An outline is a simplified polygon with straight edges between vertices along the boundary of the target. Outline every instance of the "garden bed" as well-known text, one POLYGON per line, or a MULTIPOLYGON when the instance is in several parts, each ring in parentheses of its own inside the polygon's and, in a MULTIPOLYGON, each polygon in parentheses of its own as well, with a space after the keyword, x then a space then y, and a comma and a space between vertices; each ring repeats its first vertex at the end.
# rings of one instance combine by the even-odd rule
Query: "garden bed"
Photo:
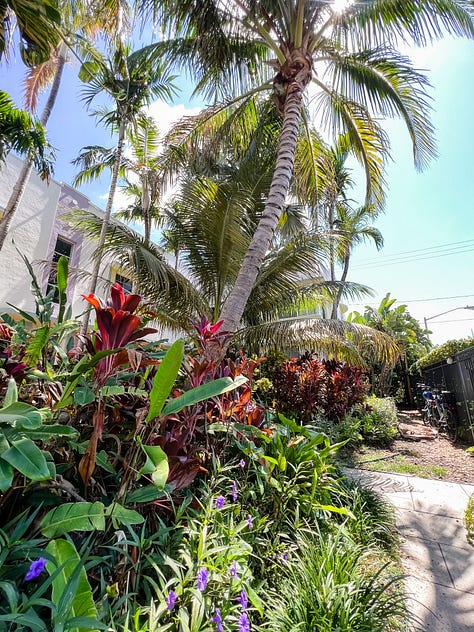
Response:
POLYGON ((354 451, 353 456, 355 466, 363 469, 410 474, 427 478, 432 478, 473 484, 474 480, 474 457, 466 452, 466 446, 454 443, 444 435, 439 435, 434 438, 430 435, 415 441, 414 437, 422 437, 426 430, 417 411, 406 411, 398 415, 399 425, 403 433, 408 438, 396 438, 389 447, 364 446, 354 451))

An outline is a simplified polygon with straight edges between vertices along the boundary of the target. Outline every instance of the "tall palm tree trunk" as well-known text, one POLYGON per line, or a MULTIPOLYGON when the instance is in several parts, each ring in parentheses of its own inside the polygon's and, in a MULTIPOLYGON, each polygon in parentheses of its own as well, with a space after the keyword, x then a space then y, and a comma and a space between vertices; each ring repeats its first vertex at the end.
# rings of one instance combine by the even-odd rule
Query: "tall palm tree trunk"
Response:
MULTIPOLYGON (((100 236, 93 268, 89 292, 93 295, 96 291, 100 268, 102 261, 102 254, 110 221, 112 207, 116 191, 122 158, 124 145, 126 126, 125 120, 120 123, 119 134, 116 155, 116 161, 113 168, 108 198, 106 207, 103 218, 100 236)), ((81 332, 83 335, 87 332, 90 316, 90 310, 87 310, 84 316, 81 332)))
MULTIPOLYGON (((237 330, 243 313, 265 255, 268 250, 283 209, 293 170, 302 105, 303 91, 307 84, 306 76, 300 81, 296 81, 289 87, 285 103, 283 121, 275 168, 267 200, 260 220, 244 259, 235 283, 222 308, 220 318, 224 321, 222 329, 233 333, 237 330)), ((310 71, 306 70, 306 75, 310 75, 310 71)))
MULTIPOLYGON (((342 295, 342 288, 337 291, 336 296, 334 300, 332 309, 331 318, 333 320, 337 319, 337 314, 342 295)), ((346 255, 344 259, 344 265, 343 270, 340 281, 345 282, 347 278, 349 268, 350 256, 346 255)))
MULTIPOLYGON (((3 247, 9 228, 11 222, 18 208, 30 177, 33 166, 33 161, 30 157, 25 162, 16 181, 2 217, 0 220, 0 252, 3 247)), ((67 58, 67 47, 65 43, 61 43, 58 59, 58 63, 49 95, 40 119, 43 126, 46 126, 49 119, 57 98, 64 68, 67 58)))

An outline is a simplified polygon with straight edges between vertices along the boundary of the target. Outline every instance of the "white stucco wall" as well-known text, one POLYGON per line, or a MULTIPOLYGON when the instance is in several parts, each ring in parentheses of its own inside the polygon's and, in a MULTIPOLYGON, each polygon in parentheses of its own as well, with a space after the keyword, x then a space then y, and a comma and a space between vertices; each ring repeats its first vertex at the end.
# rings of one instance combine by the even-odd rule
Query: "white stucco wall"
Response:
MULTIPOLYGON (((92 269, 92 254, 96 244, 85 239, 80 232, 72 230, 61 218, 63 213, 70 213, 75 208, 85 208, 100 215, 100 210, 92 206, 87 198, 71 187, 52 180, 48 185, 33 170, 19 207, 13 219, 3 248, 0 252, 0 311, 11 311, 9 303, 34 314, 35 304, 30 289, 30 277, 17 249, 28 259, 33 266, 38 280, 44 293, 47 287, 49 271, 44 262, 51 261, 58 235, 73 244, 70 262, 70 277, 68 295, 74 317, 82 313, 86 304, 80 295, 88 293, 89 280, 84 274, 92 269)), ((0 210, 5 207, 21 168, 23 162, 11 154, 0 168, 0 210)), ((104 289, 100 288, 98 293, 102 294, 104 289)))
MULTIPOLYGON (((44 260, 48 249, 51 232, 61 188, 57 182, 53 181, 48 185, 33 171, 16 214, 12 220, 6 240, 0 254, 0 310, 10 309, 7 302, 17 306, 26 311, 34 311, 34 303, 30 290, 30 279, 24 263, 18 253, 17 248, 30 262, 44 260)), ((5 164, 0 167, 0 211, 6 206, 22 165, 22 161, 10 154, 5 164)))

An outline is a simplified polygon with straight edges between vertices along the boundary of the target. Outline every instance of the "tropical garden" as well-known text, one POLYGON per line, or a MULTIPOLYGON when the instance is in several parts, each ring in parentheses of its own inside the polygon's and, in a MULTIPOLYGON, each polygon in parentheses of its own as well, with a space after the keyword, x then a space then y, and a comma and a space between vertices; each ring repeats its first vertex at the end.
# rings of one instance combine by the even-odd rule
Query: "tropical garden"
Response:
POLYGON ((409 131, 416 168, 423 168, 435 153, 427 80, 398 49, 402 42, 420 46, 445 35, 474 36, 471 3, 451 0, 370 1, 266 0, 144 0, 116 2, 8 0, 1 5, 0 54, 5 59, 18 46, 27 74, 25 110, 0 91, 0 160, 13 150, 25 160, 0 219, 0 251, 34 169, 47 180, 54 171, 55 155, 45 132, 59 95, 65 65, 75 59, 84 107, 112 134, 113 146, 86 145, 75 159, 77 187, 108 173, 110 180, 105 212, 100 216, 74 208, 67 221, 96 241, 96 249, 84 297, 85 316, 73 314, 68 301, 69 265, 64 256, 54 263, 47 292, 40 284, 34 263, 23 257, 37 311, 33 314, 17 308, 0 317, 0 630, 110 630, 138 632, 404 630, 410 625, 398 562, 393 515, 383 500, 348 477, 338 456, 355 442, 389 442, 397 430, 394 397, 411 401, 408 368, 431 348, 427 333, 389 293, 378 307, 346 315, 345 299, 371 296, 369 287, 349 280, 352 249, 367 239, 381 249, 384 238, 374 224, 387 196, 384 175, 391 148, 383 120, 400 117, 409 131), (185 74, 209 106, 177 122, 163 137, 146 107, 156 99, 173 100, 177 76, 185 74), (133 283, 133 292, 103 282, 102 269, 115 260, 133 283), (130 204, 113 213, 118 190, 126 193, 130 204), (40 91, 48 91, 40 118, 35 113, 40 91), (354 202, 354 185, 362 183, 362 200, 354 202), (149 41, 137 47, 138 32, 149 41))

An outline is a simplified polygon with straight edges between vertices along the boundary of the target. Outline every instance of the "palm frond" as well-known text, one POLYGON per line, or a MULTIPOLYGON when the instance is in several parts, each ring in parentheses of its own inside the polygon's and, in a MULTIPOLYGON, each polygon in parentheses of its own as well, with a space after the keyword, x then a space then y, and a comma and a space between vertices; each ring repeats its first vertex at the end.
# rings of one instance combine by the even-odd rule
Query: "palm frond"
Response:
POLYGON ((343 321, 315 318, 314 316, 301 316, 294 318, 280 319, 249 327, 239 331, 235 336, 234 341, 247 349, 257 350, 261 354, 276 348, 295 353, 306 351, 311 351, 329 357, 334 357, 354 363, 364 364, 367 358, 371 357, 382 360, 390 366, 395 365, 401 350, 391 337, 370 327, 343 321))

